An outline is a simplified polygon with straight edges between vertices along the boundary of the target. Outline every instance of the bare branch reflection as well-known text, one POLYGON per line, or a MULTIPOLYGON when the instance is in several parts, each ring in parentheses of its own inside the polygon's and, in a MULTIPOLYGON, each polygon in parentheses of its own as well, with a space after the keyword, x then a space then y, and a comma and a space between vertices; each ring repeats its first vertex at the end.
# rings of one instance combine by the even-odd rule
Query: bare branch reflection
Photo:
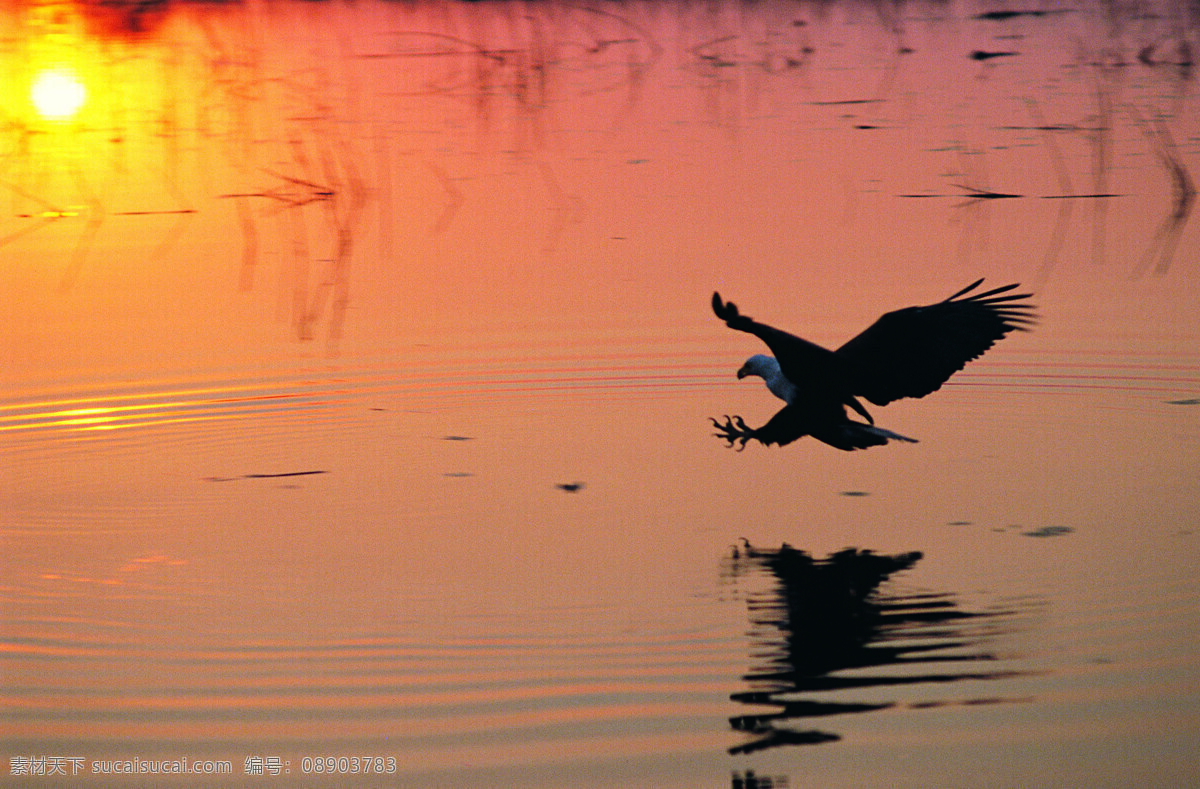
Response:
POLYGON ((1133 106, 1129 104, 1128 111, 1142 128, 1154 152, 1168 173, 1172 189, 1172 198, 1169 212, 1159 225, 1143 257, 1133 272, 1134 279, 1143 276, 1152 265, 1154 274, 1160 276, 1167 273, 1175 256, 1183 232, 1189 218, 1196 196, 1195 185, 1164 122, 1160 119, 1144 121, 1133 106))

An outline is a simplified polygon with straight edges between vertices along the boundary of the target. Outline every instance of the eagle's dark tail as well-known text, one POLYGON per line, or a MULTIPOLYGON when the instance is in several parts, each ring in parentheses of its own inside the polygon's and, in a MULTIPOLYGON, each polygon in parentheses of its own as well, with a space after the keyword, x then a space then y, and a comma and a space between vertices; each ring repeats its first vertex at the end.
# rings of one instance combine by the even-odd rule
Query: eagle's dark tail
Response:
POLYGON ((880 427, 853 421, 847 421, 827 431, 821 431, 821 436, 814 432, 812 436, 839 449, 849 451, 884 445, 891 441, 898 441, 917 444, 917 440, 880 427))

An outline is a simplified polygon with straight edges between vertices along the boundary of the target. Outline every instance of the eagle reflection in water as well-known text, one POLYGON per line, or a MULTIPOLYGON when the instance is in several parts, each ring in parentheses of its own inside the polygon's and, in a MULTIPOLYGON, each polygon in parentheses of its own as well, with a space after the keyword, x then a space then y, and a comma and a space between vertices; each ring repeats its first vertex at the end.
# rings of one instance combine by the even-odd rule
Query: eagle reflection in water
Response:
POLYGON ((726 576, 735 580, 759 574, 772 582, 766 591, 746 594, 755 664, 743 679, 749 688, 730 697, 757 710, 730 718, 732 728, 748 735, 746 740, 728 750, 732 754, 747 754, 784 745, 814 745, 842 739, 838 733, 798 725, 807 720, 900 707, 915 709, 1014 701, 996 696, 901 702, 887 699, 887 689, 907 686, 923 687, 1018 676, 1023 672, 1007 669, 979 670, 980 666, 998 659, 979 645, 1012 627, 1017 608, 980 612, 963 611, 950 594, 930 592, 903 593, 889 590, 888 578, 913 567, 923 556, 919 551, 887 556, 851 547, 819 560, 784 543, 779 549, 761 549, 744 540, 726 563, 726 576), (865 692, 870 698, 854 698, 865 692))

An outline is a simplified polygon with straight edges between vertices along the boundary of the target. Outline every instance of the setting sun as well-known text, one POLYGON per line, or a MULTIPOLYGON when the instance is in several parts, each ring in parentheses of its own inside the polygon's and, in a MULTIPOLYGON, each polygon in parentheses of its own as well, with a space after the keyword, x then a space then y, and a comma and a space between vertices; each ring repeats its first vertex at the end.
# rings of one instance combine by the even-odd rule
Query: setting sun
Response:
POLYGON ((85 88, 72 73, 60 70, 47 70, 39 74, 31 88, 31 99, 39 114, 48 119, 55 120, 63 120, 74 116, 84 102, 86 95, 85 88))

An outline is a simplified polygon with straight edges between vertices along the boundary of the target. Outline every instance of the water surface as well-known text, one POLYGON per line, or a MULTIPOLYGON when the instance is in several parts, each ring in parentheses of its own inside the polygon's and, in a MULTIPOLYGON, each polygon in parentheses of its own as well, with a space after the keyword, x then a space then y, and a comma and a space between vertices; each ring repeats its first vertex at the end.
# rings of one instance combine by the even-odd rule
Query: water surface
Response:
MULTIPOLYGON (((1193 67, 1197 22, 1171 3, 1130 12, 1091 2, 1052 13, 1003 13, 976 3, 363 4, 181 4, 140 11, 30 4, 5 10, 0 235, 0 568, 0 781, 115 784, 108 762, 203 761, 231 785, 382 784, 477 786, 844 786, 1185 785, 1200 782, 1197 559, 1200 363, 1193 176, 1200 138, 1193 67), (845 454, 812 441, 733 453, 714 437, 707 417, 735 413, 758 425, 775 411, 768 392, 733 372, 759 345, 713 319, 708 300, 716 288, 752 315, 836 347, 888 309, 942 299, 979 277, 1032 289, 1042 320, 1033 332, 1010 336, 928 398, 874 410, 878 424, 921 441, 845 454), (30 86, 48 69, 72 75, 87 92, 78 113, 55 119, 29 102, 30 86)), ((214 777, 142 775, 131 783, 212 785, 214 777)))

